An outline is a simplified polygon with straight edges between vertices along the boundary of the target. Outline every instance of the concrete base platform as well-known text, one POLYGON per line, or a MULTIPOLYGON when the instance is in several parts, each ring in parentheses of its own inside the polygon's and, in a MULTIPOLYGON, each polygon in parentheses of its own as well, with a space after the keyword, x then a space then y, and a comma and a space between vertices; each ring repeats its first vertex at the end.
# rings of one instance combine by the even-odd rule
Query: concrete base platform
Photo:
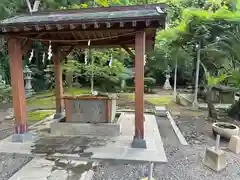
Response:
MULTIPOLYGON (((22 143, 14 143, 10 140, 12 137, 7 138, 1 141, 0 142, 0 152, 15 153, 24 154, 28 154, 32 155, 36 157, 45 157, 51 155, 51 157, 75 160, 94 161, 113 161, 133 163, 147 163, 151 162, 156 163, 167 163, 167 158, 164 149, 162 140, 159 132, 158 127, 155 116, 151 115, 145 114, 145 120, 144 124, 145 132, 144 140, 146 141, 146 149, 140 148, 132 148, 132 144, 135 131, 135 118, 134 114, 123 113, 119 118, 118 123, 123 127, 121 135, 117 136, 82 136, 72 137, 54 136, 50 134, 42 136, 40 132, 39 137, 37 137, 37 141, 26 142, 22 143)), ((38 134, 37 130, 35 134, 38 134)))
POLYGON ((12 142, 20 143, 21 142, 32 141, 34 138, 33 134, 28 132, 29 133, 19 134, 13 134, 12 137, 12 142))
POLYGON ((237 135, 233 135, 235 136, 231 136, 230 143, 229 141, 228 149, 235 153, 235 154, 239 154, 240 152, 240 137, 237 135))
POLYGON ((211 169, 215 171, 220 171, 226 167, 226 155, 224 151, 220 150, 220 149, 216 151, 215 148, 216 147, 210 147, 212 148, 207 148, 205 154, 204 161, 203 159, 203 164, 210 168, 211 169))
POLYGON ((166 111, 167 113, 167 110, 165 106, 155 106, 155 115, 157 116, 166 117, 167 116, 166 111))
POLYGON ((50 126, 51 134, 55 136, 119 136, 121 133, 121 125, 116 123, 113 124, 109 123, 100 123, 96 124, 82 123, 76 123, 58 122, 52 122, 50 126))
POLYGON ((144 124, 145 132, 146 149, 142 148, 132 148, 132 143, 134 135, 135 129, 135 117, 133 114, 129 114, 125 113, 119 120, 123 128, 122 129, 122 134, 119 136, 111 139, 105 146, 101 147, 96 147, 98 148, 92 147, 84 151, 87 152, 92 152, 93 154, 90 158, 97 160, 115 160, 129 162, 136 161, 146 163, 150 162, 159 163, 167 163, 167 158, 164 149, 163 144, 158 128, 155 116, 153 115, 149 115, 145 114, 145 120, 144 124))

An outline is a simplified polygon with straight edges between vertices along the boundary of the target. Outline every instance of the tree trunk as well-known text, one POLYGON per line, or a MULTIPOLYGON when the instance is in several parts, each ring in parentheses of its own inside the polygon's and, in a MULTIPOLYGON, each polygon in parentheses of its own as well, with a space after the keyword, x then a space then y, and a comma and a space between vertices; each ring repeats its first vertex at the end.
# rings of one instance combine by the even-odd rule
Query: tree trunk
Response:
POLYGON ((176 59, 175 67, 174 78, 174 87, 173 98, 174 102, 176 102, 177 94, 176 85, 177 87, 177 72, 178 64, 178 60, 176 59))
POLYGON ((206 100, 207 98, 208 113, 208 117, 214 119, 211 121, 217 121, 215 120, 219 119, 219 113, 215 108, 214 104, 211 102, 213 102, 212 99, 211 95, 212 97, 212 91, 213 90, 209 89, 207 91, 207 96, 206 100))
MULTIPOLYGON (((199 74, 200 60, 200 49, 199 49, 198 49, 197 53, 197 57, 196 72, 195 87, 194 99, 193 103, 193 107, 195 108, 197 107, 198 99, 197 100, 198 96, 198 90, 199 78, 199 74)), ((198 47, 200 48, 200 46, 198 47)))

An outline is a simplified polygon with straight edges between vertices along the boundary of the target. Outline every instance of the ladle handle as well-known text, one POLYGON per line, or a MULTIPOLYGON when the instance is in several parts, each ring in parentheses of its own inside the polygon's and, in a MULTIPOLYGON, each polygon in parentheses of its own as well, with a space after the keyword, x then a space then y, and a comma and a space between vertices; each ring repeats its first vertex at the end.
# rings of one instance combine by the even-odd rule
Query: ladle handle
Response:
POLYGON ((220 136, 218 133, 216 139, 216 144, 215 149, 216 151, 219 150, 220 136))

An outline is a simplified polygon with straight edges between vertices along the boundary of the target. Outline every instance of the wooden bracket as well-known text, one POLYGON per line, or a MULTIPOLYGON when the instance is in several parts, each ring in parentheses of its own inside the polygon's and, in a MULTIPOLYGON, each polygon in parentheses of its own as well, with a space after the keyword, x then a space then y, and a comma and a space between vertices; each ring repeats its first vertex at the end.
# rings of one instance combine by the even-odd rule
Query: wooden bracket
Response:
POLYGON ((22 44, 21 49, 23 55, 26 54, 33 43, 33 41, 29 39, 28 39, 22 44))
POLYGON ((135 59, 135 54, 125 45, 121 45, 122 48, 129 54, 132 59, 135 59))

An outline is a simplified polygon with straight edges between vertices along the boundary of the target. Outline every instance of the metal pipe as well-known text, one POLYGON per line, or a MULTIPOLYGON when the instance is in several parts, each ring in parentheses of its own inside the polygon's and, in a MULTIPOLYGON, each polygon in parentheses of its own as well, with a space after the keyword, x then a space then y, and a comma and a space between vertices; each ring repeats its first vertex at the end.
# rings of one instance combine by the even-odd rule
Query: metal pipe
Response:
POLYGON ((154 166, 153 162, 149 162, 148 171, 148 180, 152 180, 153 172, 153 164, 154 166))
POLYGON ((200 45, 201 45, 199 41, 199 45, 197 45, 198 50, 197 51, 197 59, 196 70, 195 85, 195 91, 193 105, 194 108, 197 108, 198 101, 197 94, 198 96, 198 91, 199 75, 200 59, 200 47, 201 49, 200 45))
POLYGON ((220 136, 218 133, 216 139, 216 143, 215 150, 218 151, 219 150, 220 136))

